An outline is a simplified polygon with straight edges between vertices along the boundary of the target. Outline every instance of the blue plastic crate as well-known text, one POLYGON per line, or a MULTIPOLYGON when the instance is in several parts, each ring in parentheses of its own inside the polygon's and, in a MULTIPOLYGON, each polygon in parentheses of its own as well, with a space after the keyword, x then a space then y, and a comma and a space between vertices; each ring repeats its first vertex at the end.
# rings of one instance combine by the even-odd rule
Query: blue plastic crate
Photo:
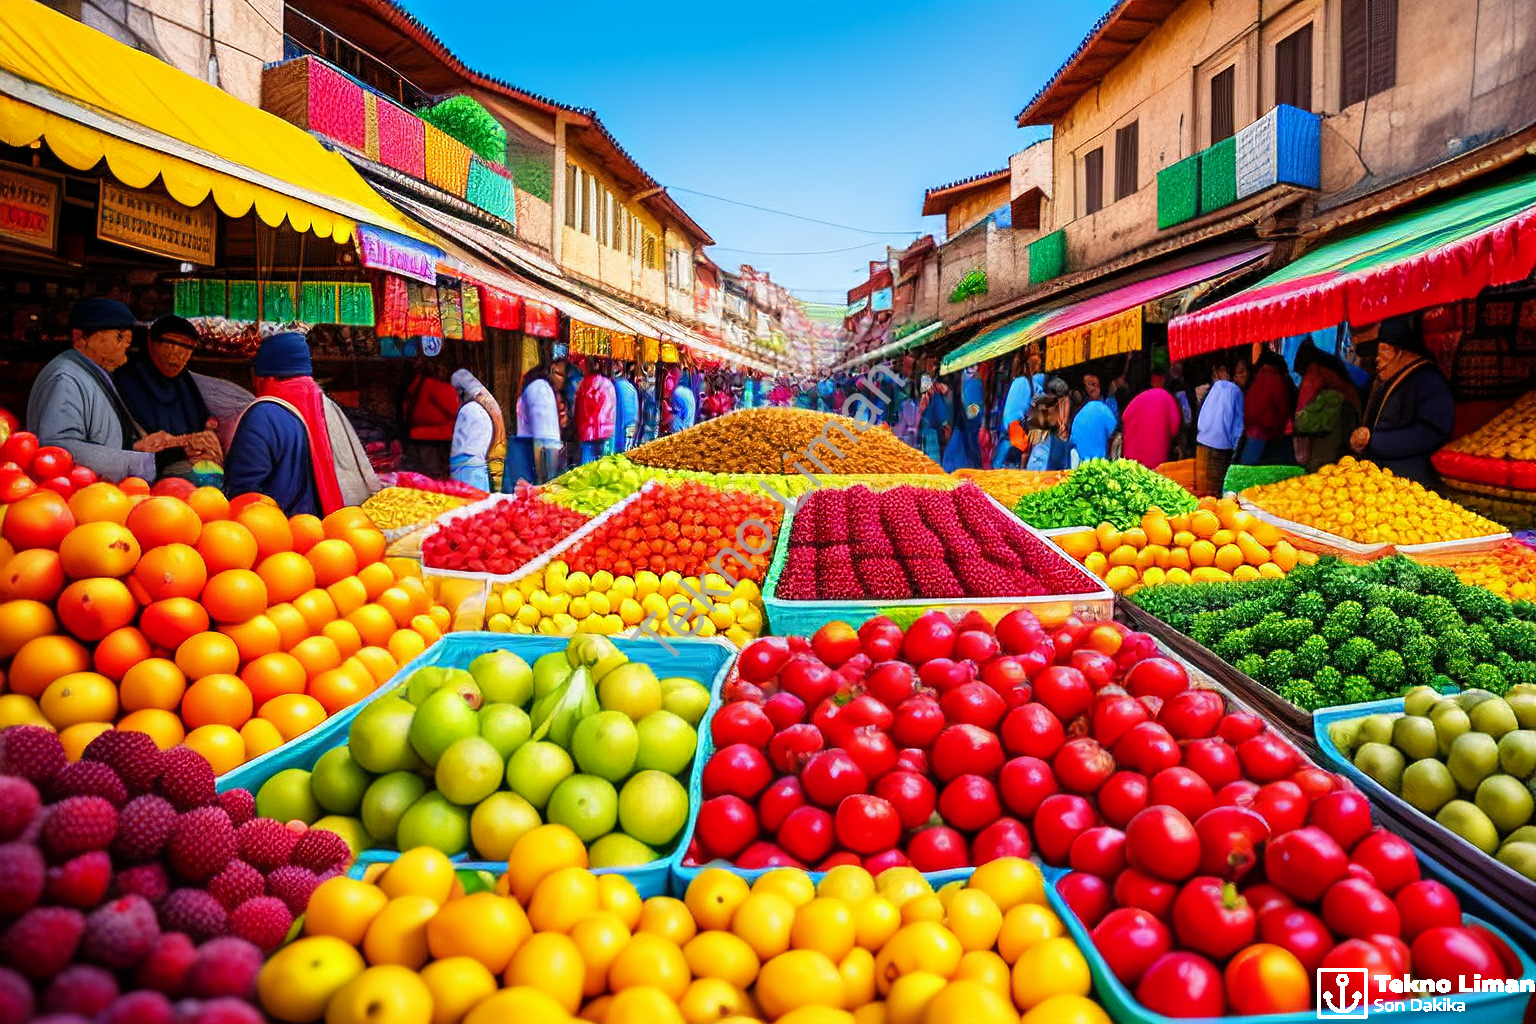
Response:
MULTIPOLYGON (((697 792, 703 745, 725 681, 738 653, 732 644, 716 638, 667 640, 676 652, 675 656, 659 641, 612 638, 616 646, 634 660, 650 665, 661 676, 689 676, 709 685, 711 702, 698 727, 700 746, 691 769, 690 793, 697 792)), ((402 668, 390 682, 380 687, 374 696, 397 689, 418 667, 435 666, 466 668, 473 659, 489 651, 508 649, 531 662, 544 654, 564 650, 569 638, 563 637, 476 632, 450 633, 402 668)), ((325 752, 345 743, 352 722, 365 702, 359 702, 302 736, 220 777, 219 789, 245 788, 255 792, 276 773, 291 768, 310 769, 325 752)), ((689 820, 680 839, 659 860, 638 868, 600 869, 598 873, 619 873, 630 879, 643 898, 666 893, 670 869, 681 857, 697 811, 697 803, 691 799, 689 820)), ((505 871, 505 862, 474 861, 466 854, 453 859, 463 870, 505 871)), ((365 851, 358 858, 360 864, 393 860, 398 851, 380 849, 365 851)))

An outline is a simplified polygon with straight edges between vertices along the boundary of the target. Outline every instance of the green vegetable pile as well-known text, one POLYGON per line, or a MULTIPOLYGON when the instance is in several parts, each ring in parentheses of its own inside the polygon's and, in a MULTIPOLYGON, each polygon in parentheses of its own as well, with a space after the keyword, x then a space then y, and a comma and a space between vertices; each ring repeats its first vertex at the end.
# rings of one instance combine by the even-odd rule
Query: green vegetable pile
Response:
POLYGON ((1311 566, 1299 565, 1283 579, 1144 588, 1129 599, 1212 650, 1217 656, 1305 710, 1395 697, 1420 684, 1449 693, 1459 688, 1479 688, 1501 696, 1516 684, 1536 684, 1536 603, 1508 601, 1484 588, 1463 584, 1449 568, 1421 565, 1400 555, 1357 566, 1328 557, 1311 566))
POLYGON ((1145 512, 1154 505, 1170 515, 1195 511, 1198 499, 1173 481, 1132 460, 1095 460, 1081 463, 1064 483, 1021 497, 1013 511, 1027 523, 1042 529, 1080 526, 1095 527, 1106 520, 1122 531, 1138 524, 1145 512))
POLYGON ((1223 484, 1223 492, 1241 493, 1249 488, 1266 485, 1297 476, 1306 475, 1304 467, 1291 465, 1261 465, 1255 466, 1233 465, 1228 468, 1223 484))

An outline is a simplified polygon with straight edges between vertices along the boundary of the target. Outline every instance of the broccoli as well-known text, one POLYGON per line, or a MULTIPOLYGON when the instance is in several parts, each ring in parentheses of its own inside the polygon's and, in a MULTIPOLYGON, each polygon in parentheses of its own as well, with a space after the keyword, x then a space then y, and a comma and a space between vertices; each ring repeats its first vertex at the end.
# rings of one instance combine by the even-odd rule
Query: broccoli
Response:
POLYGON ((1455 605, 1443 596, 1431 595, 1422 599, 1416 616, 1422 621, 1427 632, 1434 636, 1442 636, 1451 631, 1463 629, 1465 624, 1455 605))
POLYGON ((1442 674, 1437 674, 1430 685, 1439 692, 1444 693, 1454 693, 1458 688, 1455 682, 1449 676, 1442 674))
POLYGON ((1292 616, 1307 619, 1316 624, 1320 622, 1329 614, 1327 604, 1323 596, 1315 590, 1309 590, 1297 596, 1291 606, 1290 612, 1292 616))
POLYGON ((1468 687, 1484 689, 1496 695, 1502 695, 1508 691, 1510 684, 1501 670, 1496 666, 1486 662, 1476 664, 1468 680, 1468 687))
POLYGON ((1315 688, 1322 702, 1322 706, 1331 706, 1343 703, 1343 674, 1337 669, 1332 666, 1325 666, 1318 670, 1312 681, 1315 688))
POLYGON ((1342 686, 1343 694, 1343 703, 1350 704, 1369 702, 1378 699, 1378 694, 1369 679, 1361 675, 1351 675, 1344 678, 1342 686))
POLYGON ((1328 641, 1318 634, 1307 638, 1297 649, 1294 654, 1294 671, 1296 676, 1308 678, 1315 676, 1317 670, 1328 664, 1330 649, 1328 641))
POLYGON ((1341 672, 1350 673, 1360 670, 1377 652, 1376 644, 1364 637, 1356 636, 1349 639, 1334 651, 1333 663, 1341 672))
POLYGON ((1229 632, 1216 643, 1212 649, 1217 656, 1229 664, 1234 663, 1245 654, 1250 653, 1253 648, 1252 629, 1241 628, 1229 632))
POLYGON ((1525 684, 1536 684, 1536 661, 1516 661, 1511 667, 1505 670, 1506 679, 1511 686, 1525 684))
POLYGON ((1469 625, 1466 631, 1468 652, 1475 661, 1483 662, 1492 661, 1496 648, 1486 628, 1480 623, 1469 625))
POLYGON ((1464 587, 1454 570, 1447 567, 1422 565, 1413 563, 1416 567, 1420 584, 1419 589, 1421 593, 1448 598, 1452 598, 1464 587))
POLYGON ((1250 653, 1240 658, 1234 667, 1238 671, 1251 678, 1258 679, 1262 674, 1266 661, 1263 655, 1255 653, 1250 653))
POLYGON ((1470 677, 1477 663, 1466 650, 1458 650, 1447 654, 1444 660, 1444 672, 1454 680, 1465 680, 1470 677))
POLYGON ((1536 622, 1536 603, 1528 600, 1517 600, 1510 603, 1510 609, 1513 616, 1528 622, 1536 622))
POLYGON ((1223 615, 1217 612, 1207 611, 1195 614, 1187 634, 1195 641, 1205 646, 1211 646, 1221 634, 1223 622, 1223 615))
POLYGON ((1488 630, 1492 642, 1496 648, 1518 659, 1529 659, 1536 658, 1536 624, 1516 619, 1494 623, 1488 630))
POLYGON ((1402 648, 1402 659, 1409 680, 1416 684, 1429 684, 1435 673, 1435 658, 1438 648, 1436 641, 1428 636, 1419 635, 1409 638, 1402 648))
POLYGON ((1275 691, 1282 698, 1304 710, 1311 711, 1326 705, 1312 681, 1307 679, 1299 679, 1278 686, 1275 691))
POLYGON ((1411 615, 1401 617, 1401 636, 1403 643, 1415 638, 1427 636, 1422 622, 1417 618, 1411 615))
POLYGON ((1509 604, 1505 599, 1481 587, 1463 585, 1451 599, 1454 606, 1468 622, 1480 622, 1484 620, 1501 621, 1510 617, 1509 604))
POLYGON ((1291 650, 1282 648, 1269 653, 1264 660, 1261 679, 1272 689, 1290 681, 1295 676, 1294 667, 1294 656, 1291 650))
POLYGON ((1377 608, 1391 608, 1401 592, 1395 588, 1382 583, 1373 583, 1367 586, 1364 604, 1368 611, 1377 608))
POLYGON ((1249 628, 1256 626, 1259 622, 1271 613, 1272 609, 1267 601, 1258 599, 1240 601, 1230 607, 1229 612, 1235 626, 1249 628))
POLYGON ((1356 601, 1346 600, 1336 605, 1328 614, 1323 625, 1322 634, 1332 646, 1337 647, 1358 632, 1365 614, 1363 606, 1356 601))
POLYGON ((1365 614, 1362 626, 1363 634, 1374 642, 1380 648, 1398 649, 1402 642, 1402 634, 1401 621, 1397 613, 1383 604, 1372 608, 1365 614))
MULTIPOLYGON (((1288 628, 1289 621, 1281 611, 1268 614, 1251 629, 1256 651, 1266 652, 1281 647, 1289 647, 1300 643, 1299 639, 1293 640, 1292 635, 1294 631, 1288 628)), ((1310 633, 1310 623, 1308 629, 1310 633)))
POLYGON ((1378 689, 1385 692, 1393 692, 1402 686, 1405 673, 1403 657, 1396 650, 1382 650, 1370 659, 1365 668, 1365 674, 1378 689))

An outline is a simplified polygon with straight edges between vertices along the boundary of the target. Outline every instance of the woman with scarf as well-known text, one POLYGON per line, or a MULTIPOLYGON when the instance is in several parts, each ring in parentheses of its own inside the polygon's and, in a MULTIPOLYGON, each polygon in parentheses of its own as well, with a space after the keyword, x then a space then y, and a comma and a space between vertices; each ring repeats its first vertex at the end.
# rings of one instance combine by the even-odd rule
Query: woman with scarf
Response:
POLYGON ((506 455, 506 431, 502 409, 486 387, 465 368, 453 372, 451 380, 461 402, 451 441, 450 478, 488 492, 500 490, 506 455))
POLYGON ((934 380, 930 374, 924 373, 921 379, 921 394, 919 413, 921 449, 928 458, 937 463, 941 460, 950 429, 951 409, 948 385, 934 380))
POLYGON ((1245 465, 1288 463, 1292 450, 1285 437, 1287 426, 1294 408, 1292 382, 1283 360, 1273 350, 1265 349, 1261 355, 1244 396, 1244 439, 1238 461, 1245 465))
POLYGON ((1348 439, 1360 422, 1362 410, 1360 395, 1350 379, 1344 363, 1335 356, 1321 351, 1308 339, 1300 346, 1294 359, 1294 368, 1302 375, 1294 421, 1293 443, 1296 461, 1310 473, 1336 461, 1348 451, 1348 439))
POLYGON ((283 331, 262 341, 253 363, 257 399, 241 416, 225 465, 225 492, 232 496, 255 492, 271 496, 286 515, 309 514, 325 516, 347 504, 338 476, 324 394, 313 378, 310 353, 304 334, 283 331))
POLYGON ((134 420, 147 432, 162 432, 183 440, 183 445, 157 453, 157 475, 183 477, 201 485, 223 486, 223 450, 215 430, 219 422, 212 417, 193 374, 185 369, 200 340, 196 327, 182 317, 164 316, 151 325, 145 350, 130 357, 113 375, 113 383, 134 420))

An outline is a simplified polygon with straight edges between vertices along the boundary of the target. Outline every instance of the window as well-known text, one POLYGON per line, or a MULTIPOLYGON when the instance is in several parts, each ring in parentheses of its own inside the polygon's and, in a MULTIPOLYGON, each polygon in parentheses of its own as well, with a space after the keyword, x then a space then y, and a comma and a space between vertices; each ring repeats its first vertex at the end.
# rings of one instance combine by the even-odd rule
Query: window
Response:
POLYGON ((1344 0, 1341 17, 1341 107, 1346 107, 1366 99, 1395 85, 1397 0, 1344 0))
POLYGON ((579 226, 581 175, 579 168, 572 164, 567 164, 564 200, 565 212, 565 226, 574 230, 579 226))
POLYGON ((1235 66, 1230 66, 1210 79, 1210 143, 1213 145, 1235 134, 1235 66))
POLYGON ((662 270, 658 253, 658 239, 653 235, 645 233, 641 247, 642 265, 645 270, 662 270))
POLYGON ((1139 136, 1138 121, 1116 130, 1115 161, 1115 197, 1117 201, 1136 192, 1138 188, 1138 144, 1139 136))
POLYGON ((1309 23, 1280 41, 1275 48, 1275 104, 1287 104, 1309 112, 1312 107, 1312 25, 1309 23))
POLYGON ((1099 147, 1087 153, 1084 159, 1085 185, 1085 212, 1090 215, 1103 208, 1103 148, 1099 147))
POLYGON ((625 242, 628 213, 622 204, 615 197, 611 205, 611 233, 609 245, 620 252, 625 251, 625 242))
POLYGON ((692 291, 692 277, 691 254, 688 250, 678 249, 668 249, 666 255, 666 283, 668 288, 687 291, 692 291))

